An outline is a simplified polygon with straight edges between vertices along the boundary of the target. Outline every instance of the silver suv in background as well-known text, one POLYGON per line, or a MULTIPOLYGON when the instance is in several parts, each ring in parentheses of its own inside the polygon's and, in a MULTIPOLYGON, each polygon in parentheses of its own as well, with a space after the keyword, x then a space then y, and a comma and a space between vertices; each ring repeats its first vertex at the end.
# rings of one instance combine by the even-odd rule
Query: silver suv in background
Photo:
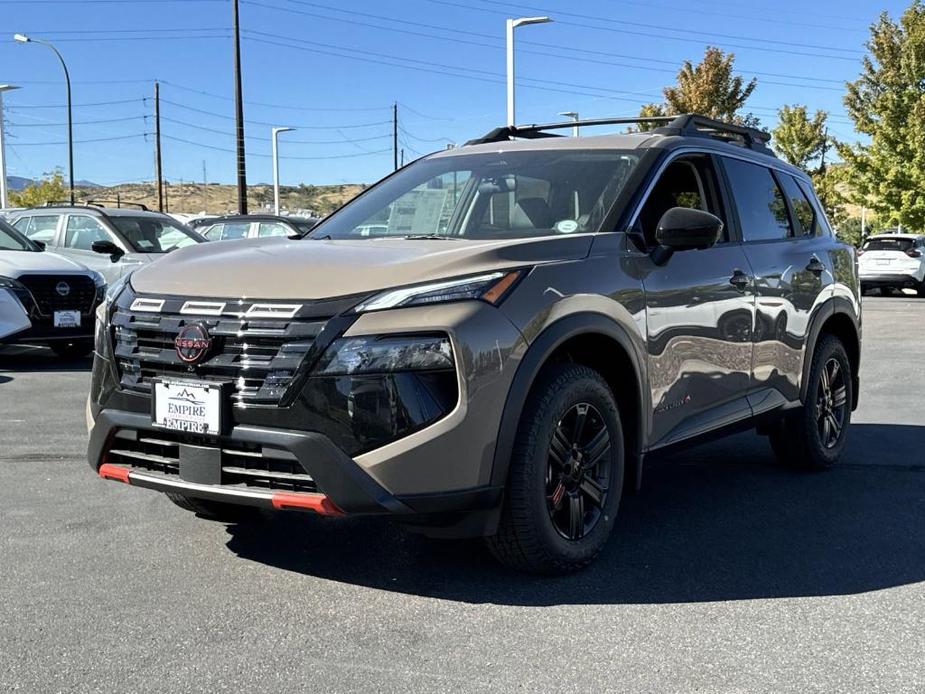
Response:
POLYGON ((175 249, 204 242, 200 235, 165 214, 150 211, 143 205, 137 205, 137 209, 104 207, 99 202, 75 206, 65 205, 26 209, 13 216, 11 222, 16 229, 27 237, 102 274, 110 284, 141 266, 175 249))

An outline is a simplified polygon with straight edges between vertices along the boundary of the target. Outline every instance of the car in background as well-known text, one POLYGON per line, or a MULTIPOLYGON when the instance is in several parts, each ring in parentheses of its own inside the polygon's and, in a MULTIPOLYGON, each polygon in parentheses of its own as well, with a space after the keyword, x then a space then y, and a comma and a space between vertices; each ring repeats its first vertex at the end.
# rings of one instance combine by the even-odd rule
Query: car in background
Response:
POLYGON ((106 283, 102 275, 74 261, 53 253, 45 252, 41 244, 29 240, 4 221, 0 220, 0 344, 46 344, 60 356, 66 358, 82 357, 92 351, 95 328, 95 309, 105 299, 106 283))
POLYGON ((925 297, 925 234, 914 234, 885 233, 872 236, 865 240, 858 253, 859 273, 863 293, 878 288, 883 295, 895 290, 915 289, 920 297, 925 297))
POLYGON ((20 232, 33 241, 42 243, 50 249, 101 273, 110 285, 121 277, 175 249, 203 242, 202 236, 165 214, 150 211, 143 204, 133 208, 104 208, 100 202, 89 202, 83 205, 58 205, 27 209, 15 215, 11 223, 20 232))
POLYGON ((20 207, 13 207, 11 208, 0 208, 0 219, 8 220, 18 213, 24 209, 20 207))
POLYGON ((218 218, 217 216, 204 216, 202 217, 196 217, 191 219, 186 222, 186 226, 200 233, 204 229, 212 225, 218 218))
POLYGON ((200 230, 207 240, 214 241, 261 238, 281 236, 301 237, 308 233, 320 220, 311 218, 269 215, 234 215, 221 217, 212 220, 212 224, 200 230))

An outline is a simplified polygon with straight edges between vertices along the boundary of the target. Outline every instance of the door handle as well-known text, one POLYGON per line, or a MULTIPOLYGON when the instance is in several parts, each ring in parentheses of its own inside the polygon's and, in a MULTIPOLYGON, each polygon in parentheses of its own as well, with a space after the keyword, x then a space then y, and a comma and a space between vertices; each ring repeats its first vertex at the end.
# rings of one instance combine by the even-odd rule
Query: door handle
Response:
POLYGON ((750 282, 750 278, 743 271, 736 269, 729 281, 732 285, 741 290, 744 290, 750 282))
POLYGON ((815 256, 812 256, 806 268, 807 271, 817 274, 822 274, 826 269, 825 265, 815 256))

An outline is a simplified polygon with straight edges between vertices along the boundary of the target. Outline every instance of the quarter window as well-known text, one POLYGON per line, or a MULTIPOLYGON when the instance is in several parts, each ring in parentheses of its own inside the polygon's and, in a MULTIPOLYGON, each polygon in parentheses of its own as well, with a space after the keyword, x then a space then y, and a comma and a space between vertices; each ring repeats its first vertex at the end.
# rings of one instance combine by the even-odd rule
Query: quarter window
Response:
POLYGON ((817 236, 820 232, 818 217, 812 204, 795 179, 789 175, 783 174, 778 177, 792 208, 797 226, 796 235, 817 236))
POLYGON ((784 196, 769 169, 763 166, 731 158, 723 158, 741 227, 744 242, 786 239, 793 235, 791 229, 789 215, 784 196))
POLYGON ((54 238, 59 219, 59 215, 36 215, 34 216, 24 217, 16 221, 14 225, 17 229, 33 241, 37 241, 45 243, 50 243, 54 238))
POLYGON ((257 237, 266 237, 285 236, 289 234, 290 232, 289 228, 284 224, 276 222, 262 222, 258 224, 257 237))

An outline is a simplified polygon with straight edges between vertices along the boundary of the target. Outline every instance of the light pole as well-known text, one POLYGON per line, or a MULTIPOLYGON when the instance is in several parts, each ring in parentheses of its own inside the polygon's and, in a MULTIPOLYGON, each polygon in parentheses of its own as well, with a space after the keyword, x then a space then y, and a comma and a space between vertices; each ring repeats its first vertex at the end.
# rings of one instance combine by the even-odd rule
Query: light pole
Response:
POLYGON ((3 92, 13 90, 19 88, 15 86, 7 84, 0 84, 0 208, 6 208, 8 205, 6 171, 4 130, 3 107, 3 92))
POLYGON ((279 133, 295 130, 290 127, 272 127, 272 158, 274 189, 274 210, 276 215, 280 215, 280 193, 279 178, 278 137, 279 133))
POLYGON ((21 43, 27 43, 31 42, 43 45, 51 49, 57 57, 63 69, 66 83, 67 105, 68 135, 68 160, 69 182, 69 191, 70 203, 73 205, 75 201, 74 184, 73 147, 73 126, 72 113, 71 84, 68 70, 65 62, 60 52, 49 42, 43 40, 31 38, 25 35, 18 33, 14 35, 14 40, 21 43))
POLYGON ((515 102, 514 85, 515 73, 514 50, 514 29, 518 27, 533 24, 547 23, 552 21, 550 17, 545 16, 537 17, 507 18, 506 24, 507 68, 507 123, 510 127, 515 125, 515 102))
POLYGON ((577 123, 573 128, 572 133, 574 137, 579 137, 579 127, 577 124, 579 120, 579 113, 574 111, 567 111, 565 112, 559 112, 558 116, 559 115, 573 119, 577 123))

